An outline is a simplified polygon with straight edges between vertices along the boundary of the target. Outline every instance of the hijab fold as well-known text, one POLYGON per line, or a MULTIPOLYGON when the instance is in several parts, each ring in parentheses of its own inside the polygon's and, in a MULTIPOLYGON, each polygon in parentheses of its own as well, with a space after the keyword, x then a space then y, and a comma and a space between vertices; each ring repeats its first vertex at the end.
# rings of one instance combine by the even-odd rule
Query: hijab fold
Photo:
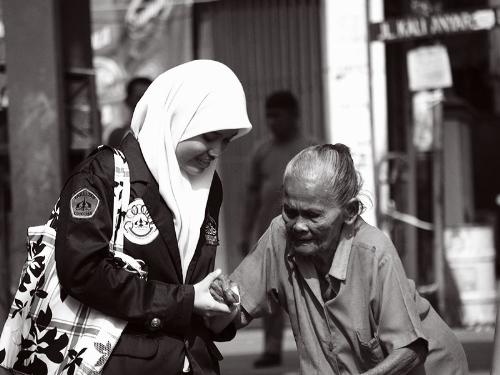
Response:
POLYGON ((179 248, 184 282, 189 264, 195 252, 204 218, 209 192, 215 169, 215 161, 199 175, 189 175, 180 169, 175 152, 177 145, 184 140, 209 132, 233 129, 239 131, 232 140, 249 132, 252 128, 247 113, 245 96, 241 83, 233 72, 224 64, 210 60, 196 60, 175 67, 163 73, 154 80, 138 103, 133 114, 131 128, 138 141, 147 166, 158 183, 160 193, 173 214, 176 234, 179 248))

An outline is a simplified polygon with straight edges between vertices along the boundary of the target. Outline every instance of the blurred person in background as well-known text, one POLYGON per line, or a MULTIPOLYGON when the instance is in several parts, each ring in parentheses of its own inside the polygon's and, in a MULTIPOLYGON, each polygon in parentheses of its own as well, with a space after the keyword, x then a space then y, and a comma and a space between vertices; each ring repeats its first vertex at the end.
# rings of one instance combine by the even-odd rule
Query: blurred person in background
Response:
POLYGON ((130 122, 135 107, 149 86, 152 82, 152 80, 146 77, 133 77, 127 84, 126 89, 126 93, 125 104, 127 108, 129 114, 128 119, 123 126, 115 128, 110 134, 108 138, 108 145, 112 147, 118 147, 121 141, 125 138, 126 134, 130 131, 130 122))
POLYGON ((212 327, 217 330, 223 328, 231 317, 235 317, 237 327, 243 327, 253 319, 272 312, 274 300, 287 310, 299 353, 301 374, 357 374, 370 375, 391 374, 468 375, 468 367, 464 351, 456 336, 426 300, 419 295, 413 282, 407 278, 397 251, 387 236, 380 230, 366 223, 361 217, 363 206, 359 198, 362 181, 356 170, 348 147, 342 144, 327 144, 307 148, 294 157, 287 166, 283 178, 283 195, 282 214, 274 219, 255 247, 229 277, 239 288, 239 304, 233 305, 231 315, 213 318, 212 327))
MULTIPOLYGON (((240 246, 243 255, 247 255, 251 245, 263 234, 273 218, 280 214, 281 209, 282 177, 286 164, 301 150, 315 143, 314 141, 302 136, 299 125, 299 108, 297 100, 290 91, 276 91, 267 97, 265 104, 266 123, 271 133, 271 137, 258 144, 253 153, 251 160, 250 176, 247 186, 246 202, 241 233, 242 240, 240 246)), ((274 309, 272 314, 263 318, 264 332, 264 351, 254 363, 254 367, 259 368, 280 365, 283 336, 284 320, 282 309, 278 308, 274 309)))
POLYGON ((120 144, 119 149, 124 153, 130 169, 130 203, 124 217, 124 253, 143 261, 149 273, 145 280, 118 266, 108 254, 109 243, 112 235, 113 212, 114 161, 112 149, 104 148, 93 154, 76 169, 64 187, 60 198, 55 257, 62 288, 79 301, 108 315, 127 321, 127 325, 103 370, 104 375, 153 374, 219 374, 220 354, 212 341, 231 339, 235 335, 234 327, 215 335, 205 324, 205 318, 216 313, 229 313, 228 306, 214 300, 209 291, 210 283, 221 271, 213 271, 218 242, 218 218, 222 197, 222 184, 215 170, 215 161, 231 141, 249 132, 251 128, 246 109, 245 95, 240 81, 227 66, 211 60, 196 60, 172 68, 154 80, 136 106, 131 123, 131 131, 120 144))

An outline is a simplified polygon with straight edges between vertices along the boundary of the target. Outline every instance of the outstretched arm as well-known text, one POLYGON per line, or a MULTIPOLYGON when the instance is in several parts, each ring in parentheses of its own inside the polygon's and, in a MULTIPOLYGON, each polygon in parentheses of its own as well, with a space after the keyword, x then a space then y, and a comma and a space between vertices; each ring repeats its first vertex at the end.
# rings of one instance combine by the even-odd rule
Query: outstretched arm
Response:
POLYGON ((168 332, 181 335, 189 331, 193 313, 204 315, 218 313, 229 313, 228 307, 213 300, 208 289, 212 280, 218 276, 218 272, 208 275, 206 279, 195 285, 168 283, 157 280, 141 278, 121 267, 109 253, 109 243, 113 230, 113 183, 114 162, 112 154, 109 150, 103 150, 81 167, 67 182, 60 196, 60 214, 58 222, 55 253, 57 270, 61 285, 65 292, 85 304, 106 314, 126 321, 149 332, 153 319, 160 319, 162 329, 168 332), (84 215, 78 215, 77 207, 79 195, 93 197, 92 211, 84 215))

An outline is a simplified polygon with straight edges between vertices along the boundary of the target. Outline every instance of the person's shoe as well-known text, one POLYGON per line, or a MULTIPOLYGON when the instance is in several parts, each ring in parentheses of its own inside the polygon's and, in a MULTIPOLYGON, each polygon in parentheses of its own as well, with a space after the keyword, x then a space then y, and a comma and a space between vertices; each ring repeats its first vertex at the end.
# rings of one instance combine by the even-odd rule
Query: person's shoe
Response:
POLYGON ((254 368, 263 368, 267 367, 280 366, 282 362, 281 355, 282 354, 267 353, 263 353, 253 364, 254 368))

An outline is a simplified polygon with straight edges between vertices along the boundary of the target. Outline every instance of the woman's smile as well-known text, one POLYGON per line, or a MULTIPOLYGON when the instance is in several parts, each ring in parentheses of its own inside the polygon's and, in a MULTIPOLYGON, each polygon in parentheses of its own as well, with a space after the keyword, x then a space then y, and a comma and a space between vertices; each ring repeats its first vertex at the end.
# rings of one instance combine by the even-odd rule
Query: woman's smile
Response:
POLYGON ((203 156, 200 157, 196 159, 198 163, 201 168, 205 169, 209 167, 211 163, 214 159, 209 157, 203 156))
POLYGON ((230 140, 237 134, 237 130, 229 129, 225 130, 215 131, 201 134, 183 141, 179 142, 176 148, 176 155, 180 168, 189 175, 197 175, 201 173, 210 166, 213 161, 222 154, 230 140))

